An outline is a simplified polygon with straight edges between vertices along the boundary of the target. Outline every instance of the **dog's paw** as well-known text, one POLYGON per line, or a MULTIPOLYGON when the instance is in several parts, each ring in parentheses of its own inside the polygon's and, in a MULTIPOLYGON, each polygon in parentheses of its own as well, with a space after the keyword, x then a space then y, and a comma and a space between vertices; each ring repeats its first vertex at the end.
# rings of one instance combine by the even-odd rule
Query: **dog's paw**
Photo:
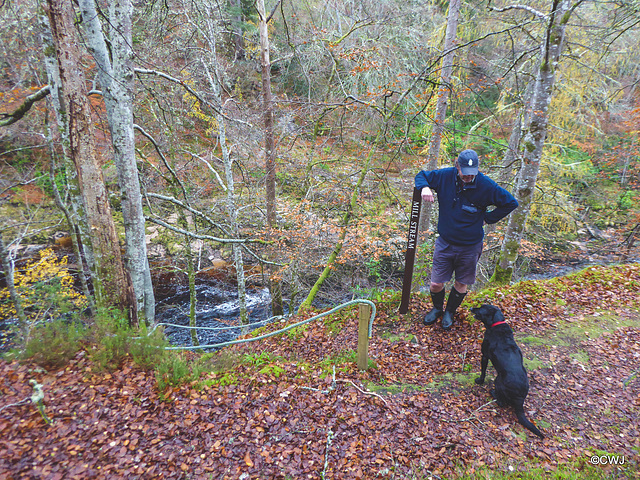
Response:
POLYGON ((484 379, 480 378, 482 377, 478 377, 474 380, 476 384, 481 385, 484 383, 484 379))

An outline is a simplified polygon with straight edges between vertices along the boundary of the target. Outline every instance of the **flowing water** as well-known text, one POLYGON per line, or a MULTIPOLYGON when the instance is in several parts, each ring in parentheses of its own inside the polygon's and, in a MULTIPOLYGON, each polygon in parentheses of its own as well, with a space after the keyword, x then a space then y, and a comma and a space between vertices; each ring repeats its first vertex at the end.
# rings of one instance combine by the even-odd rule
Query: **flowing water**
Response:
MULTIPOLYGON (((196 285, 196 329, 199 346, 213 345, 234 340, 241 334, 242 328, 239 319, 239 305, 237 289, 233 282, 213 278, 209 278, 196 285)), ((160 293, 156 306, 156 322, 163 324, 165 333, 170 343, 175 347, 193 347, 190 328, 181 328, 189 325, 190 298, 188 286, 168 281, 167 286, 171 286, 171 291, 165 291, 164 296, 160 293)), ((246 301, 249 317, 250 331, 271 321, 271 299, 268 289, 263 287, 247 287, 247 297, 246 301)), ((616 263, 604 258, 590 259, 569 265, 547 263, 532 269, 520 279, 538 280, 564 275, 592 265, 616 263)), ((11 336, 10 327, 18 322, 14 319, 0 319, 0 352, 8 349, 11 345, 11 336)), ((323 302, 318 308, 330 308, 340 303, 339 298, 350 300, 354 297, 354 292, 337 292, 333 302, 323 302)), ((639 262, 637 257, 627 259, 621 263, 639 262)))
MULTIPOLYGON (((196 331, 199 344, 203 346, 226 342, 237 338, 242 331, 239 323, 240 309, 237 290, 231 285, 220 282, 196 285, 196 331), (234 328, 228 329, 229 325, 234 328)), ((190 329, 178 327, 189 325, 190 296, 187 286, 179 288, 176 294, 159 301, 156 306, 156 322, 173 325, 163 327, 166 335, 172 345, 189 347, 193 346, 190 329)), ((250 330, 265 325, 271 316, 271 298, 267 288, 247 288, 246 304, 249 315, 250 330)))

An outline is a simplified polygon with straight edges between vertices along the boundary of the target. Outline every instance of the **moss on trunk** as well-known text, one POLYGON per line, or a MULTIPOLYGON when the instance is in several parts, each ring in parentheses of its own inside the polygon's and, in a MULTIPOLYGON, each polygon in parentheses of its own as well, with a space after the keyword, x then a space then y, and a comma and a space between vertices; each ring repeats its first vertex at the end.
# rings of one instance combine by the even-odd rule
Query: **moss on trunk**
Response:
POLYGON ((510 283, 512 278, 513 272, 513 267, 509 266, 509 267, 504 268, 499 265, 496 265, 492 276, 489 280, 490 285, 491 284, 506 285, 510 283))

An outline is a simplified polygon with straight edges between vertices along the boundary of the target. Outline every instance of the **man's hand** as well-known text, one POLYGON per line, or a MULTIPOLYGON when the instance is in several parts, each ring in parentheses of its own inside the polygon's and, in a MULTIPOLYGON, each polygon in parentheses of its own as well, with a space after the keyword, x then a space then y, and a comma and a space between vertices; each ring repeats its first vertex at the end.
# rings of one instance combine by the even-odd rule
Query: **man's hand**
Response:
POLYGON ((433 203, 434 201, 434 195, 432 191, 429 187, 423 187, 421 191, 421 196, 422 200, 428 202, 433 203))

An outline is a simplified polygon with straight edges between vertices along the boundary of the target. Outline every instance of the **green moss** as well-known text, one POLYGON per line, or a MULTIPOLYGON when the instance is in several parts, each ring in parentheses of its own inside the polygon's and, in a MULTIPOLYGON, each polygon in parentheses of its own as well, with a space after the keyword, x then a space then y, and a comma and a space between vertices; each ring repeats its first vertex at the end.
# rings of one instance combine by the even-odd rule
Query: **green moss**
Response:
POLYGON ((325 316, 323 322, 327 329, 330 334, 334 336, 338 335, 345 327, 346 319, 344 313, 338 313, 326 317, 325 316))
POLYGON ((540 345, 545 345, 549 342, 546 342, 543 338, 535 336, 528 336, 524 337, 520 337, 518 341, 523 344, 540 345))
POLYGON ((580 351, 569 354, 569 357, 581 364, 588 364, 590 359, 589 355, 585 352, 583 351, 580 351))
POLYGON ((286 334, 289 339, 294 340, 298 340, 302 338, 304 334, 308 329, 309 328, 309 324, 305 324, 300 326, 299 326, 289 330, 284 333, 286 334))
POLYGON ((369 382, 364 384, 368 391, 370 391, 379 395, 391 395, 400 394, 413 391, 428 391, 432 390, 429 386, 425 386, 416 384, 405 383, 399 384, 384 384, 382 385, 369 382))
POLYGON ((526 345, 537 345, 550 347, 555 346, 567 346, 570 344, 568 342, 556 334, 551 334, 548 332, 546 332, 544 337, 534 336, 519 337, 517 334, 516 338, 519 343, 526 345))
POLYGON ((417 343, 417 339, 415 335, 408 333, 404 332, 398 333, 384 332, 380 334, 380 338, 385 339, 392 343, 400 342, 405 343, 417 343))
POLYGON ((636 318, 621 319, 616 315, 598 315, 596 316, 588 316, 578 320, 567 327, 563 328, 561 335, 566 338, 578 342, 589 339, 597 339, 605 333, 614 331, 619 328, 630 327, 638 327, 640 321, 636 318))
POLYGON ((504 285, 508 285, 511 281, 513 273, 513 268, 511 267, 503 268, 496 264, 492 277, 488 280, 490 284, 504 285))
POLYGON ((468 387, 475 385, 475 378, 479 377, 479 373, 471 372, 465 372, 463 373, 453 374, 453 379, 458 383, 463 386, 468 387))
MULTIPOLYGON (((594 450, 583 455, 552 467, 547 463, 531 457, 523 458, 512 457, 490 467, 485 466, 475 469, 473 473, 468 473, 466 467, 460 466, 459 473, 451 477, 457 480, 510 480, 514 479, 523 480, 611 480, 625 478, 632 478, 637 466, 625 458, 625 465, 619 466, 612 465, 609 469, 605 469, 599 465, 594 465, 589 462, 592 455, 623 459, 621 455, 598 450, 594 450)), ((542 421, 537 421, 538 425, 544 429, 551 426, 542 421)), ((520 433, 511 432, 518 437, 522 438, 520 433)))
POLYGON ((258 373, 264 375, 277 378, 281 376, 285 371, 284 369, 276 364, 268 364, 270 365, 266 365, 260 369, 258 373))
POLYGON ((333 367, 335 366, 338 371, 347 371, 351 366, 357 362, 357 352, 354 350, 344 350, 328 357, 321 361, 319 365, 323 368, 324 376, 333 373, 333 367))
POLYGON ((523 358, 523 362, 526 369, 529 371, 537 370, 543 368, 547 368, 549 365, 538 358, 539 357, 535 357, 533 358, 523 358))

